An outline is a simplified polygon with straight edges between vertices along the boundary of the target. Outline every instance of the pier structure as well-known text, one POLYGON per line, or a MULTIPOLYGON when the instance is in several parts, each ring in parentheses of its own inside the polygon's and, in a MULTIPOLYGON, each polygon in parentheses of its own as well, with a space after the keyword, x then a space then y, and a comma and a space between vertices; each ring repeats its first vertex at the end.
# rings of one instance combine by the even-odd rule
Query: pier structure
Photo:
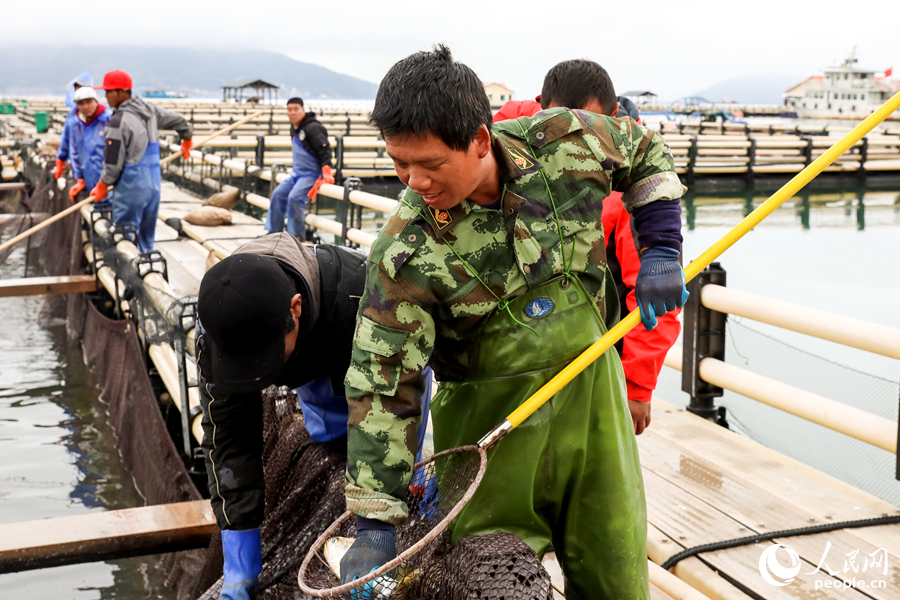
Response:
MULTIPOLYGON (((850 129, 842 126, 822 127, 776 124, 706 123, 677 123, 664 121, 657 125, 669 145, 679 174, 684 176, 688 185, 712 178, 750 187, 759 179, 783 179, 800 171, 824 152, 834 141, 833 135, 842 134, 850 129)), ((289 124, 285 107, 224 103, 187 103, 160 101, 161 105, 176 107, 189 117, 197 135, 204 135, 249 115, 258 107, 266 109, 268 114, 234 129, 229 137, 219 139, 194 154, 199 161, 222 165, 230 179, 245 171, 256 173, 265 172, 265 167, 291 164, 289 124)), ((391 159, 386 155, 377 131, 368 125, 368 114, 363 111, 319 112, 318 118, 328 130, 334 153, 334 167, 339 184, 345 177, 396 177, 391 159)), ((825 171, 833 177, 900 176, 900 127, 888 123, 873 131, 825 171)), ((28 101, 28 106, 15 109, 17 117, 33 125, 36 112, 48 112, 51 132, 61 130, 66 110, 55 100, 28 101)))
MULTIPOLYGON (((831 599, 900 600, 900 508, 717 425, 712 395, 694 394, 690 406, 682 408, 655 397, 653 425, 638 438, 648 509, 647 551, 651 575, 651 597, 655 600, 831 599), (789 580, 767 581, 760 565, 800 566, 789 580), (757 540, 729 547, 728 541, 756 536, 757 540), (850 556, 858 557, 856 569, 846 568, 850 556), (762 560, 764 554, 775 557, 774 563, 762 560), (864 526, 841 527, 850 521, 864 526)), ((0 526, 0 572, 202 546, 213 519, 206 503, 189 503, 83 517, 0 526)), ((731 390, 896 455, 897 423, 726 365, 715 349, 724 345, 714 340, 672 349, 666 361, 667 367, 685 372, 684 382, 702 382, 715 388, 731 390)), ((173 302, 196 295, 205 270, 244 243, 265 233, 261 219, 232 210, 232 224, 205 228, 180 221, 180 231, 170 226, 204 200, 171 184, 163 184, 156 248, 167 265, 165 278, 158 269, 146 271, 141 284, 162 312, 170 315, 173 302)), ((900 330, 828 314, 814 315, 807 309, 728 289, 714 278, 699 279, 692 298, 693 331, 716 336, 729 314, 900 360, 900 330)), ((365 249, 377 238, 370 225, 396 205, 396 201, 361 190, 361 182, 348 177, 342 185, 323 185, 319 194, 334 201, 335 209, 306 215, 308 226, 335 236, 335 242, 365 249)), ((193 354, 189 331, 184 331, 181 344, 149 346, 148 356, 180 414, 196 419, 195 399, 184 393, 186 381, 196 378, 196 371, 180 372, 193 354)), ((109 226, 85 208, 79 217, 84 223, 83 248, 87 265, 94 265, 97 285, 128 319, 141 319, 113 266, 97 262, 90 236, 110 237, 109 226)), ((211 172, 231 170, 230 160, 263 181, 277 182, 283 173, 208 153, 193 160, 210 168, 209 174, 189 163, 170 167, 169 175, 224 190, 224 178, 211 172)), ((19 146, 20 159, 46 169, 53 157, 19 146)), ((244 188, 242 198, 252 207, 267 208, 267 198, 244 188)), ((140 260, 129 241, 112 239, 119 253, 140 260)), ((558 574, 551 556, 547 564, 552 574, 558 574)))

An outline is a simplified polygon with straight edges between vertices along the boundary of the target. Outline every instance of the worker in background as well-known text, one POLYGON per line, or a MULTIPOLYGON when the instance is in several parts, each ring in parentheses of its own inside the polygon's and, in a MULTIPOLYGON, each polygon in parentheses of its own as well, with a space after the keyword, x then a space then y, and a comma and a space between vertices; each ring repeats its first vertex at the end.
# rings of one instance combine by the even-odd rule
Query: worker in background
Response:
MULTIPOLYGON (((103 168, 106 143, 105 130, 113 112, 98 102, 96 91, 91 87, 82 87, 75 92, 74 97, 77 107, 76 120, 70 128, 70 136, 75 148, 71 162, 72 172, 77 182, 70 188, 70 199, 74 203, 80 194, 95 187, 100 181, 103 168)), ((95 208, 111 208, 110 199, 106 199, 106 206, 101 203, 95 204, 95 208)))
POLYGON ((73 161, 73 149, 71 135, 71 131, 77 120, 77 109, 74 98, 74 93, 80 88, 93 86, 94 82, 93 78, 90 72, 85 72, 68 83, 65 101, 65 106, 69 109, 66 116, 61 134, 59 147, 56 159, 53 175, 55 179, 59 179, 65 171, 66 163, 73 161))
POLYGON ((287 100, 287 113, 291 125, 290 130, 292 145, 292 170, 289 176, 276 187, 272 194, 265 225, 266 230, 270 232, 280 232, 285 230, 285 214, 287 217, 287 232, 301 239, 306 239, 305 211, 308 199, 314 201, 319 187, 323 183, 335 184, 332 166, 332 153, 326 128, 316 119, 315 112, 305 112, 303 100, 297 97, 287 100))
MULTIPOLYGON (((454 61, 446 46, 414 54, 392 66, 380 85, 370 121, 380 130, 399 177, 409 188, 370 250, 367 276, 346 384, 350 410, 346 496, 348 510, 356 514, 357 538, 340 563, 344 584, 396 557, 395 527, 408 517, 406 499, 416 450, 413 432, 421 420, 416 398, 424 383, 423 368, 430 364, 441 384, 431 404, 436 452, 476 442, 619 320, 618 300, 606 262, 602 220, 603 200, 613 191, 621 191, 625 208, 632 213, 643 258, 636 285, 646 328, 655 325, 655 317, 684 304, 687 296, 680 261, 681 231, 680 198, 684 191, 663 138, 631 120, 560 108, 492 125, 490 105, 480 79, 469 67, 454 61)), ((624 377, 617 352, 607 352, 573 379, 521 427, 509 433, 489 452, 487 470, 477 491, 454 521, 452 539, 511 531, 541 556, 552 541, 566 578, 569 599, 648 599, 645 497, 633 425, 627 407, 624 377)))
MULTIPOLYGON (((359 301, 365 286, 365 255, 345 247, 329 245, 310 246, 288 233, 269 234, 244 245, 206 272, 199 290, 197 341, 204 437, 202 442, 212 507, 223 536, 224 580, 220 600, 246 600, 257 584, 261 566, 260 529, 265 509, 262 445, 262 390, 273 384, 296 388, 308 432, 314 441, 346 444, 348 409, 343 383, 348 367, 359 301)), ((428 390, 417 397, 417 408, 428 414, 428 390)), ((416 432, 420 446, 425 434, 424 425, 416 432)))
MULTIPOLYGON (((493 117, 494 122, 522 116, 532 116, 544 108, 564 107, 576 108, 610 116, 629 117, 640 123, 640 116, 636 105, 629 99, 615 94, 613 85, 605 69, 593 61, 583 60, 569 60, 555 66, 546 74, 541 95, 534 101, 509 101, 493 117)), ((626 380, 629 407, 637 436, 641 434, 651 421, 651 399, 668 350, 674 345, 681 331, 677 316, 681 311, 677 309, 657 317, 657 325, 651 329, 634 327, 616 346, 621 358, 626 380)), ((641 265, 631 216, 621 202, 622 193, 613 191, 604 201, 602 218, 607 250, 607 261, 617 288, 622 318, 637 306, 635 283, 641 265)))
POLYGON ((156 223, 159 209, 161 180, 159 140, 159 130, 175 130, 179 135, 183 157, 189 159, 192 146, 193 127, 181 114, 148 103, 139 97, 132 97, 132 78, 125 71, 116 70, 106 73, 101 89, 106 91, 106 99, 114 111, 105 128, 104 165, 100 180, 91 191, 96 203, 105 200, 112 186, 116 187, 112 205, 113 219, 116 225, 128 224, 134 226, 137 232, 137 245, 142 253, 152 251, 154 243, 156 223))

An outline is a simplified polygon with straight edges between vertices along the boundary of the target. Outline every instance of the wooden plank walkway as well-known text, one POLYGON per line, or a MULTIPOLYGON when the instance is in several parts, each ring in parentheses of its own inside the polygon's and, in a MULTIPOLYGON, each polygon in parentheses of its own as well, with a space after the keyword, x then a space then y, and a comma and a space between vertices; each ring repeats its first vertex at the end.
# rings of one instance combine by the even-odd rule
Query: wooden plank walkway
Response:
POLYGON ((0 297, 60 294, 91 292, 96 290, 96 278, 92 275, 75 275, 70 276, 33 277, 16 279, 8 279, 0 280, 0 297))
MULTIPOLYGON (((729 431, 655 399, 652 425, 638 440, 645 481, 649 521, 648 552, 653 560, 661 563, 684 548, 772 531, 803 527, 821 523, 882 517, 900 512, 891 505, 729 431)), ((894 570, 861 570, 867 556, 883 548, 888 564, 897 565, 900 557, 900 525, 848 530, 785 539, 704 554, 699 562, 679 564, 673 570, 679 577, 689 580, 696 565, 705 562, 726 579, 762 598, 900 598, 900 580, 894 570), (798 552, 801 562, 800 572, 791 584, 780 588, 766 583, 758 571, 762 551, 778 542, 798 552), (865 582, 865 592, 825 587, 850 578, 865 582), (825 568, 815 572, 830 542, 825 562, 836 575, 832 577, 825 568), (843 571, 853 554, 859 571, 843 571), (876 580, 885 580, 884 588, 871 587, 876 580)), ((783 550, 778 558, 788 558, 783 550)))
POLYGON ((198 501, 93 513, 75 516, 0 525, 0 573, 4 573, 188 549, 208 546, 210 536, 215 532, 215 520, 208 501, 198 501))

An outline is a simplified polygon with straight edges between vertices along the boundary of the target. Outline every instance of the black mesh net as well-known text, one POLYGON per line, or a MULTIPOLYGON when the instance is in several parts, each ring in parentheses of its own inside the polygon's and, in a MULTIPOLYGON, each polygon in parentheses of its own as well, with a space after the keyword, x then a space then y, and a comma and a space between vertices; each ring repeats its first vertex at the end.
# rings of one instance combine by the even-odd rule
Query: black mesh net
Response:
MULTIPOLYGON (((345 513, 345 501, 342 487, 346 462, 346 448, 344 439, 324 444, 315 442, 309 437, 296 396, 291 390, 271 387, 264 392, 264 463, 266 487, 266 516, 261 528, 263 565, 257 597, 266 600, 288 600, 313 598, 300 590, 298 572, 304 559, 318 537, 345 513)), ((449 531, 444 531, 418 553, 416 561, 407 561, 387 576, 393 583, 383 586, 378 583, 353 596, 358 598, 427 599, 524 599, 543 600, 551 598, 550 578, 536 554, 513 534, 498 534, 466 539, 451 548, 449 531)), ((420 469, 410 488, 412 518, 398 530, 398 549, 402 550, 419 541, 442 518, 441 499, 426 491, 429 480, 438 486, 446 482, 429 469, 420 469)), ((340 585, 333 570, 355 535, 354 519, 344 519, 332 534, 333 548, 317 554, 310 564, 305 581, 322 589, 340 585)), ((221 575, 221 543, 218 538, 210 548, 207 575, 221 575)), ((222 584, 221 579, 201 596, 201 600, 216 600, 222 584)))
MULTIPOLYGON (((61 191, 58 181, 52 177, 52 169, 49 165, 43 169, 32 167, 34 186, 23 189, 0 192, 0 241, 6 241, 30 228, 70 205, 68 198, 68 185, 61 191)), ((65 237, 72 220, 64 219, 47 227, 17 244, 0 252, 0 263, 5 262, 12 253, 25 251, 42 246, 52 238, 54 248, 67 248, 65 237)), ((40 256, 47 274, 60 274, 68 268, 68 257, 64 251, 40 256)), ((28 261, 22 277, 28 276, 28 261)))

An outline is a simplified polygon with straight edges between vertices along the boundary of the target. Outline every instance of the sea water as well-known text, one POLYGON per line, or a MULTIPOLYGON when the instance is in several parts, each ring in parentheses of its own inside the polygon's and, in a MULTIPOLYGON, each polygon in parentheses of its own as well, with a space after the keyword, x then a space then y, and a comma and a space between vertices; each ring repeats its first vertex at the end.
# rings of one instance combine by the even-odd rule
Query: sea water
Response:
MULTIPOLYGON (((73 516, 144 505, 143 501, 115 448, 114 433, 108 422, 105 405, 98 400, 98 391, 91 383, 79 346, 68 342, 64 318, 42 316, 43 297, 0 298, 0 476, 0 524, 73 516)), ((158 557, 144 557, 60 567, 0 575, 0 598, 38 600, 85 600, 123 598, 174 598, 173 592, 163 587, 164 574, 157 569, 158 557)), ((23 277, 25 252, 15 251, 0 268, 0 279, 23 277)), ((33 249, 28 274, 33 277, 39 269, 33 249)))

